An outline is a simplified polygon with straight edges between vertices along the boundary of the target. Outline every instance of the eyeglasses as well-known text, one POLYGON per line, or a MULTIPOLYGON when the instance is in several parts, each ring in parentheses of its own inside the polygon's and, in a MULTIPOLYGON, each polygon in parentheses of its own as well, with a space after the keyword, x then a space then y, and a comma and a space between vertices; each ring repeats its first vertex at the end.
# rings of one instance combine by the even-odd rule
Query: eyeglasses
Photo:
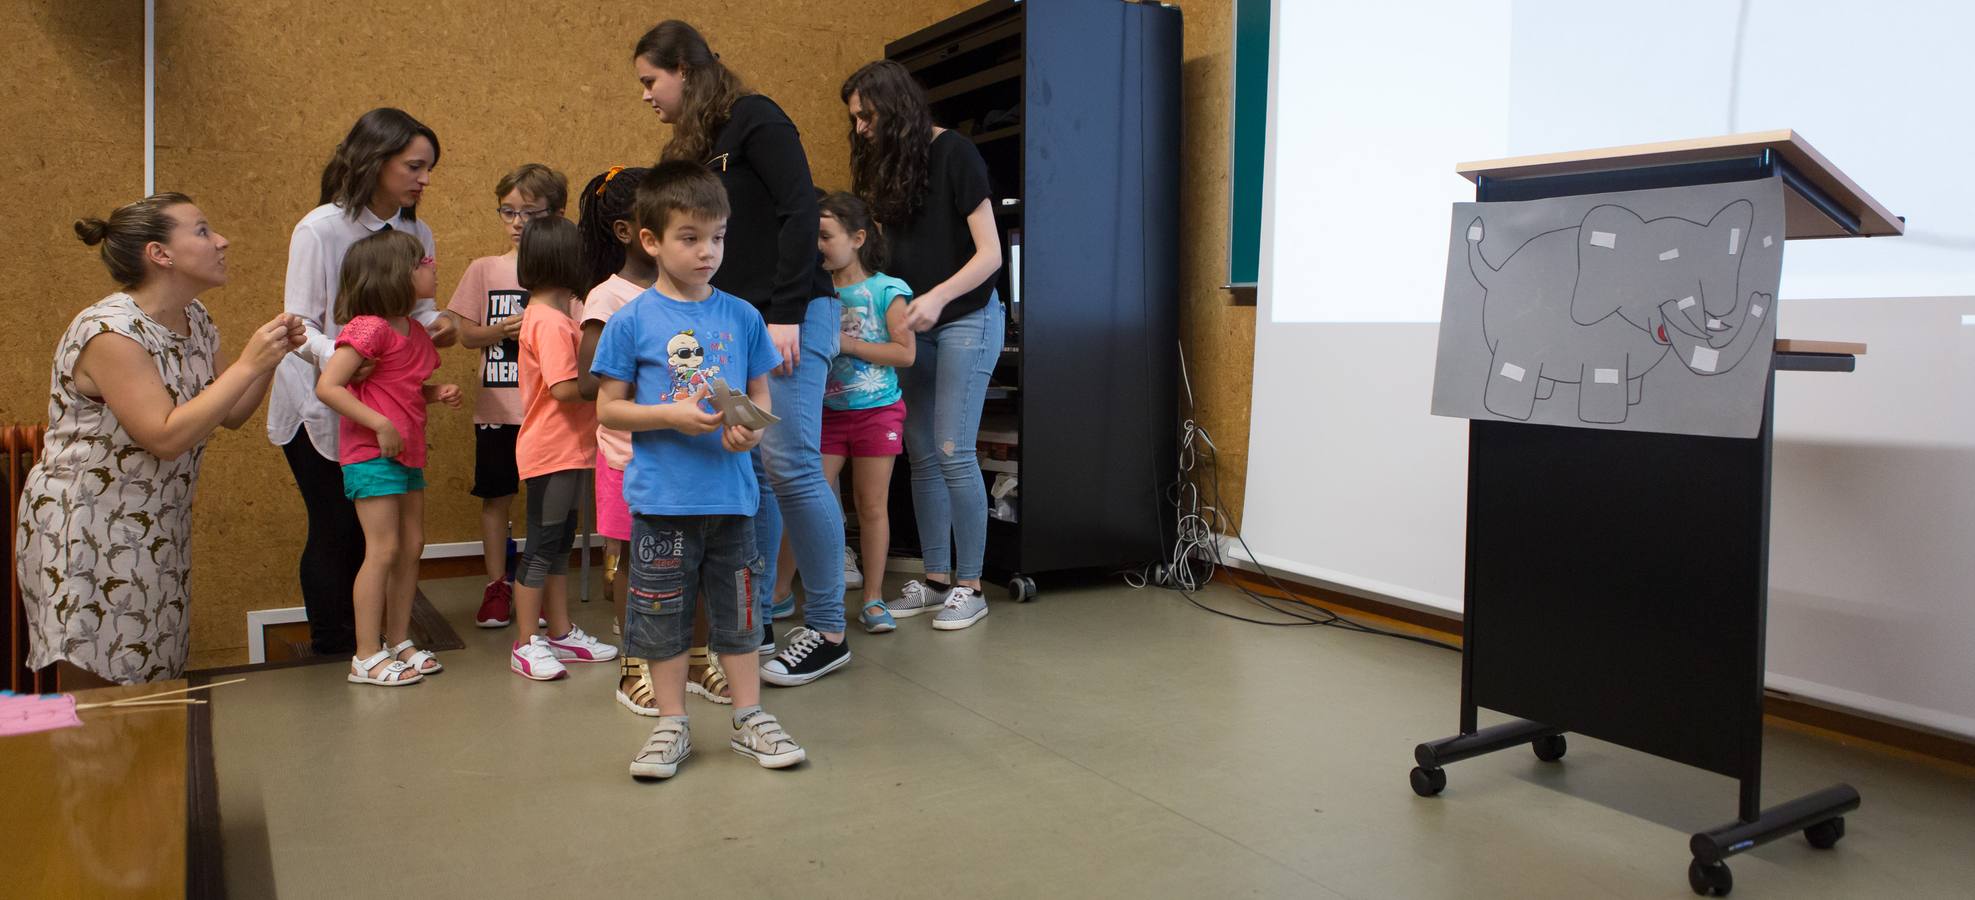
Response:
POLYGON ((546 208, 528 209, 516 209, 502 205, 496 211, 500 218, 505 222, 511 223, 522 219, 531 220, 537 220, 547 217, 550 211, 546 208))

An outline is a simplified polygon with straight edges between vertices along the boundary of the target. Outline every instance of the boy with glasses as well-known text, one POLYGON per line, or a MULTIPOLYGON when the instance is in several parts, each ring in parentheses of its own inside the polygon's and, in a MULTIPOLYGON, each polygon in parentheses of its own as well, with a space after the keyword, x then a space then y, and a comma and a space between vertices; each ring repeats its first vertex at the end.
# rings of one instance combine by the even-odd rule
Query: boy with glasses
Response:
POLYGON ((563 215, 568 196, 565 176, 539 163, 527 163, 504 175, 495 186, 496 214, 506 233, 509 248, 502 254, 474 259, 464 272, 446 310, 456 323, 462 347, 482 352, 474 414, 476 464, 472 494, 482 499, 481 528, 484 560, 489 580, 475 624, 492 629, 509 625, 512 617, 512 586, 508 572, 512 504, 520 485, 514 449, 523 415, 518 337, 526 293, 517 280, 517 250, 522 232, 531 221, 563 215))

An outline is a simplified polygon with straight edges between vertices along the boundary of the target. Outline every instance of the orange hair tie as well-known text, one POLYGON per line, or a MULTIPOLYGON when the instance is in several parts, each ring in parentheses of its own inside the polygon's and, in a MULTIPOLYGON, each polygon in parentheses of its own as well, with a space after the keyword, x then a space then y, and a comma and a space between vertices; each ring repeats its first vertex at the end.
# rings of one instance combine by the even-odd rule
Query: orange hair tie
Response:
POLYGON ((606 187, 611 180, 624 170, 624 166, 612 166, 605 175, 603 181, 596 190, 594 194, 599 197, 603 196, 606 187))

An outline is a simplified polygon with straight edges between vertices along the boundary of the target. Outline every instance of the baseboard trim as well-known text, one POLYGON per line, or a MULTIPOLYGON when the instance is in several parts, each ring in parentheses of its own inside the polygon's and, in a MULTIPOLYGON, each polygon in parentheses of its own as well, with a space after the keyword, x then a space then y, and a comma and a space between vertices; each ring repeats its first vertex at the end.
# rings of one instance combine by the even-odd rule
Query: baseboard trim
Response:
POLYGON ((266 663, 265 629, 272 625, 306 622, 308 618, 305 606, 272 609, 252 610, 247 613, 247 632, 248 664, 253 665, 266 663))
MULTIPOLYGON (((1899 754, 1907 754, 1975 769, 1975 741, 1879 717, 1866 712, 1770 690, 1765 692, 1764 709, 1766 718, 1787 724, 1804 733, 1822 736, 1846 744, 1863 744, 1899 754)), ((1287 600, 1360 618, 1368 622, 1450 642, 1458 646, 1462 643, 1462 622, 1458 617, 1305 584, 1293 576, 1282 579, 1295 584, 1295 590, 1287 590, 1261 575, 1230 567, 1221 567, 1216 578, 1264 596, 1287 600)))
MULTIPOLYGON (((421 554, 421 560, 430 560, 466 557, 477 558, 482 556, 484 541, 471 541, 440 543, 427 543, 421 554)), ((599 534, 592 532, 585 535, 579 535, 574 545, 575 549, 585 546, 596 548, 604 547, 605 538, 599 534)), ((515 539, 517 552, 525 552, 527 541, 525 537, 515 539)))

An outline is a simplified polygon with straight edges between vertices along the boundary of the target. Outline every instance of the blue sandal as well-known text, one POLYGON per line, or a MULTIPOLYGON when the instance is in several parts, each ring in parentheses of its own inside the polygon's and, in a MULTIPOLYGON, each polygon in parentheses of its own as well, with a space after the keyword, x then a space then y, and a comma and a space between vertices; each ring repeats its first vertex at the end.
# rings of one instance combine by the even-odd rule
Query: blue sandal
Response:
POLYGON ((894 631, 896 627, 895 620, 882 600, 873 600, 868 602, 860 612, 859 619, 866 631, 873 634, 894 631))

